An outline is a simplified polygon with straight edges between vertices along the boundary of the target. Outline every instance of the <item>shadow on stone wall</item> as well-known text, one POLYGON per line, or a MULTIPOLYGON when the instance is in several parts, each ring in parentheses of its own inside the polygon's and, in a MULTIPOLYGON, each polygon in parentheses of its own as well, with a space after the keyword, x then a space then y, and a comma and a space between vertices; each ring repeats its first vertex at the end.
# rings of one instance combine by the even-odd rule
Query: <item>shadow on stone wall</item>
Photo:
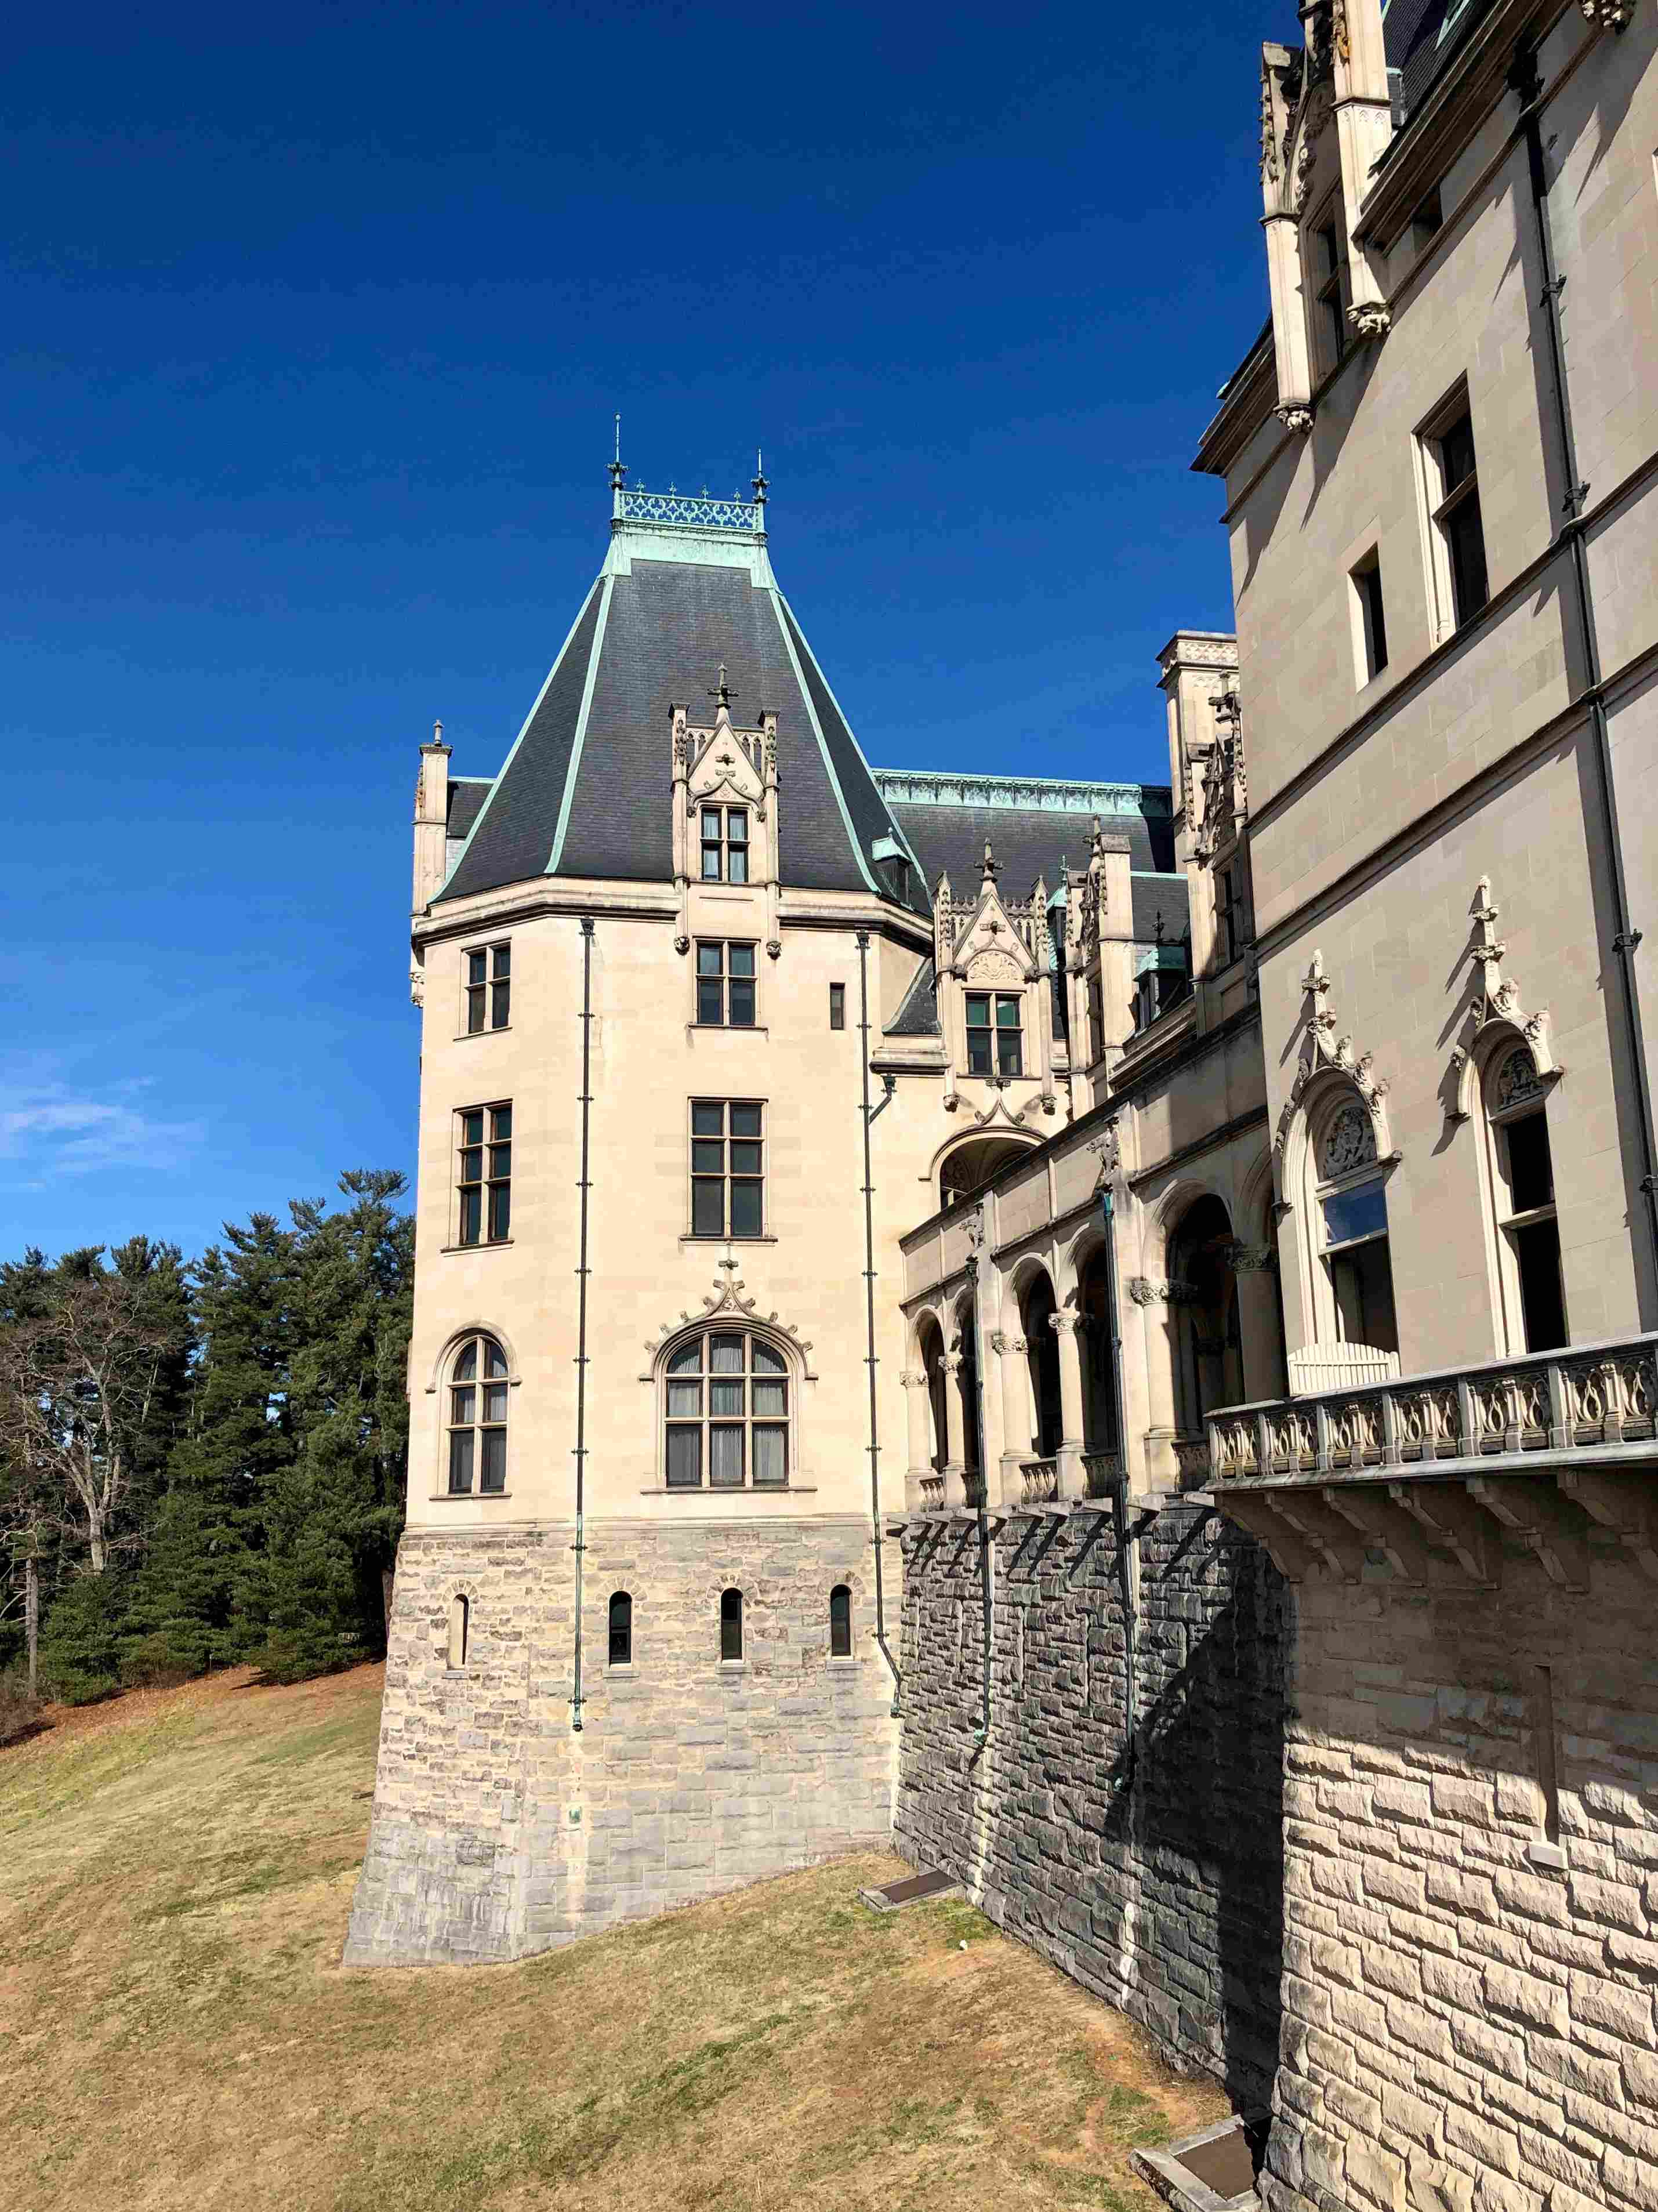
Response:
POLYGON ((904 1681, 896 1832, 906 1855, 957 1873, 993 1918, 1148 2028, 1175 2064, 1212 2073, 1242 2111, 1265 2111, 1277 2063, 1282 1916, 1285 1617, 1284 1584, 1259 1547, 1199 1508, 1176 1503, 1141 1525, 1133 1741, 1127 1729, 1127 1638, 1112 1523, 1096 1513, 1011 1523, 993 1540, 991 1734, 978 1751, 982 1655, 979 1547, 971 1524, 935 1524, 905 1534, 904 1681))

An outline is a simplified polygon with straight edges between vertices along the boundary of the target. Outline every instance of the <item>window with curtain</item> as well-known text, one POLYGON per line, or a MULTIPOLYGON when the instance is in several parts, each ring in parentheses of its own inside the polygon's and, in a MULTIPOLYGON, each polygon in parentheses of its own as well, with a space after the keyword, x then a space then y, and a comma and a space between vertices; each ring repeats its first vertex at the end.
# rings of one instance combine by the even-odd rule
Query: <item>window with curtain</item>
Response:
POLYGON ((965 1000, 969 1073, 975 1074, 1018 1077, 1023 1072, 1021 1017, 1023 993, 969 993, 965 1000))
POLYGON ((453 1356, 449 1376, 447 1413, 447 1488, 450 1495, 501 1493, 505 1490, 509 1369, 501 1346, 490 1336, 481 1334, 465 1339, 453 1356))
POLYGON ((764 1233, 764 1143, 763 1106, 759 1101, 691 1100, 690 1103, 691 1232, 695 1237, 761 1237, 764 1233))
POLYGON ((767 1340, 750 1331, 710 1329, 687 1339, 672 1348, 665 1364, 665 1477, 667 1487, 781 1488, 788 1482, 790 1462, 790 1372, 786 1357, 767 1340))

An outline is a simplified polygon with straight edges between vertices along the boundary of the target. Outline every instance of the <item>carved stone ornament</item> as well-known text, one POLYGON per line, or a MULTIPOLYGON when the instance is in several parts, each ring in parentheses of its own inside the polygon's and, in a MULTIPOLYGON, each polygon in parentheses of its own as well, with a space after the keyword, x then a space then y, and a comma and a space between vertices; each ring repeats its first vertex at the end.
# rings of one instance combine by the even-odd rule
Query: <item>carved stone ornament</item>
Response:
POLYGON ((688 934, 682 933, 676 935, 673 941, 676 952, 682 956, 687 955, 690 948, 690 939, 688 934))
POLYGON ((1370 1116, 1376 1158, 1388 1158, 1393 1151, 1387 1122, 1388 1081, 1375 1073, 1373 1052, 1357 1050, 1351 1033, 1335 1036, 1339 1018, 1326 1003, 1331 987, 1324 970, 1321 952, 1315 948, 1306 975, 1303 979, 1304 1036, 1296 1075, 1279 1115, 1274 1142, 1274 1154, 1282 1158, 1309 1085, 1322 1073, 1333 1070, 1347 1078, 1370 1116))
POLYGON ((979 952, 968 964, 964 971, 965 979, 972 981, 1023 985, 1025 979, 1023 970, 1019 962, 1011 954, 993 948, 979 952))
POLYGON ((1376 1160, 1376 1145, 1371 1117, 1357 1098, 1342 1104, 1331 1121, 1323 1137, 1320 1169, 1323 1180, 1334 1180, 1376 1160))
POLYGON ((1496 1109, 1501 1111, 1531 1105, 1546 1097, 1546 1085, 1541 1081, 1533 1053, 1528 1046, 1523 1043, 1514 1046, 1502 1059, 1496 1073, 1492 1100, 1496 1109))
POLYGON ((1082 1316, 1073 1310, 1055 1310, 1048 1317, 1048 1326, 1057 1335, 1061 1337, 1072 1334, 1078 1330, 1082 1316))
POLYGON ((1297 435, 1307 435, 1313 427, 1314 411, 1309 404, 1290 404, 1278 405, 1273 411, 1287 430, 1297 435))
POLYGON ((1586 21, 1592 26, 1599 24, 1617 32, 1622 32, 1633 15, 1633 0, 1581 0, 1582 13, 1586 21))
POLYGON ((425 994, 425 979, 423 969, 412 966, 410 972, 410 992, 411 1003, 417 1007, 423 1007, 425 994))
POLYGON ((1176 1304, 1193 1303, 1197 1296, 1192 1285, 1184 1280, 1136 1277, 1129 1279, 1127 1286, 1131 1300, 1143 1307, 1160 1303, 1176 1304))
POLYGON ((1347 319, 1351 326, 1362 340, 1379 339, 1386 335, 1391 327, 1390 310, 1385 301, 1357 301, 1347 309, 1347 319))
POLYGON ((790 1342, 801 1355, 807 1380, 815 1380, 805 1356, 811 1349, 811 1340, 803 1338, 795 1324, 783 1322, 776 1312, 758 1313, 756 1298, 745 1295, 745 1284, 737 1270, 740 1263, 730 1255, 718 1263, 725 1276, 716 1279, 712 1293, 702 1293, 700 1315, 683 1309, 676 1319, 661 1323, 657 1339, 646 1340, 647 1352, 653 1359, 668 1340, 688 1328, 726 1316, 738 1322, 751 1319, 762 1322, 790 1342))
POLYGON ((1278 1262, 1277 1250, 1271 1245, 1254 1246, 1242 1240, 1234 1240, 1222 1249, 1222 1257, 1236 1273, 1266 1273, 1276 1271, 1278 1262))
POLYGON ((1117 1126, 1114 1123, 1099 1136, 1089 1141, 1086 1149, 1098 1156, 1099 1164, 1095 1184, 1096 1190, 1102 1188, 1118 1172, 1121 1165, 1121 1142, 1117 1126))
POLYGON ((919 1389, 924 1390, 927 1389, 929 1379, 926 1374, 906 1370, 900 1374, 899 1379, 902 1386, 907 1389, 919 1389))
POLYGON ((1519 981, 1503 971, 1508 947, 1496 934, 1501 908, 1492 901, 1491 878, 1481 877, 1469 909, 1473 929, 1467 955, 1475 971, 1463 1031, 1451 1054, 1447 1086, 1448 1119, 1461 1122, 1472 1114, 1477 1071, 1502 1050, 1502 1034, 1509 1031, 1529 1053, 1540 1096, 1562 1071, 1551 1046, 1549 1010, 1546 1006, 1528 1013, 1523 1005, 1519 981))

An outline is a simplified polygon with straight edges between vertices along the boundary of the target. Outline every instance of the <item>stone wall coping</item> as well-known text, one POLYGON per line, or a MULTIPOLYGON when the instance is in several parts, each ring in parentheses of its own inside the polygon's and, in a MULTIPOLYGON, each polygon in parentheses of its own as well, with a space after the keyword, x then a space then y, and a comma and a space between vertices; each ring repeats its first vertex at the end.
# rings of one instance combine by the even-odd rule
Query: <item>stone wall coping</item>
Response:
POLYGON ((1211 1480, 1211 1502, 1253 1494, 1264 1490, 1320 1492, 1332 1488, 1357 1488, 1402 1484, 1461 1482, 1470 1476, 1523 1476, 1596 1468, 1658 1469, 1658 1437, 1572 1448, 1539 1447, 1418 1462, 1369 1463, 1360 1467, 1275 1472, 1211 1480))

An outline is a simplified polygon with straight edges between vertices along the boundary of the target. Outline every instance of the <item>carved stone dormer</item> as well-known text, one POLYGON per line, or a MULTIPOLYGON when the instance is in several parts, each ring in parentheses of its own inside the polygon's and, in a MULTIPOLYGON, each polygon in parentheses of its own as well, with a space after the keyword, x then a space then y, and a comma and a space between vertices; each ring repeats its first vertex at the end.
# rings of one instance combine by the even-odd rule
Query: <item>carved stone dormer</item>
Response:
POLYGON ((1501 909, 1492 900, 1491 878, 1480 878, 1469 909, 1472 927, 1466 956, 1474 971, 1461 1035, 1451 1054, 1446 1103, 1448 1117, 1455 1122, 1467 1119, 1473 1109, 1474 1090, 1489 1051, 1508 1035, 1522 1039, 1529 1048, 1539 1080, 1549 1084, 1563 1072, 1551 1044, 1549 1008, 1546 1006, 1527 1012, 1517 978, 1503 973, 1508 948, 1496 933, 1501 909))
POLYGON ((1280 420, 1302 434, 1312 428, 1314 389, 1336 364, 1315 347, 1311 315, 1321 289, 1339 281, 1338 307, 1360 339, 1379 339, 1389 327, 1384 266, 1358 235, 1373 168, 1393 132, 1381 0, 1310 0, 1301 10, 1304 42, 1301 52, 1269 43, 1262 50, 1260 167, 1280 420), (1321 264, 1312 221, 1335 191, 1340 271, 1321 264))
POLYGON ((1306 975, 1302 980, 1303 1037, 1296 1074, 1280 1113, 1274 1144, 1275 1172, 1280 1172, 1288 1141, 1309 1085, 1330 1071, 1345 1077, 1362 1099, 1371 1117, 1377 1157, 1387 1160, 1394 1157, 1386 1109, 1390 1084, 1376 1071, 1374 1052, 1359 1049, 1351 1033, 1341 1033, 1339 1017, 1328 1002, 1331 987, 1320 950, 1315 950, 1306 975))
POLYGON ((747 889, 762 906, 767 950, 774 959, 780 952, 777 918, 777 714, 762 706, 756 726, 734 724, 731 710, 736 696, 723 664, 710 697, 716 709, 711 723, 692 723, 688 705, 670 707, 675 876, 680 910, 677 949, 688 953, 692 936, 694 887, 706 886, 726 898, 747 889), (720 874, 713 879, 704 875, 703 808, 720 811, 720 874), (740 812, 744 834, 739 842, 729 835, 731 809, 740 812), (738 842, 742 853, 740 884, 731 853, 738 842))
POLYGON ((1045 1111, 1058 1109, 1053 1073, 1054 1040, 1049 978, 1053 954, 1047 884, 1039 875, 1029 898, 1021 901, 1005 896, 997 883, 1001 870, 987 842, 976 896, 957 897, 945 873, 938 879, 933 912, 937 1004, 948 1058, 944 1104, 951 1111, 958 1103, 958 1079, 987 1082, 997 1089, 1039 1085, 1045 1111), (970 1067, 967 1000, 981 994, 989 994, 993 1016, 997 997, 1018 994, 1020 1047, 1017 1073, 970 1067))

